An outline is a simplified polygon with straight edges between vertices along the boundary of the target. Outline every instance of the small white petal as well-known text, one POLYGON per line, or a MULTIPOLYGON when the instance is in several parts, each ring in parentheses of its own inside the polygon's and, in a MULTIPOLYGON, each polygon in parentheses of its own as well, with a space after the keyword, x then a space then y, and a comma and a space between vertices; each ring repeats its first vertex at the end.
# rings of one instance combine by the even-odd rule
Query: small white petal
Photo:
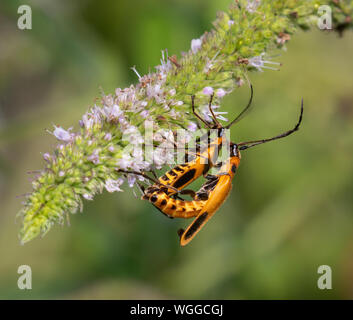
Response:
POLYGON ((122 178, 118 178, 117 180, 109 179, 107 179, 105 183, 105 187, 108 192, 110 192, 123 191, 120 188, 124 181, 122 178))
POLYGON ((264 64, 280 65, 281 64, 277 62, 273 62, 268 60, 264 60, 263 58, 265 54, 266 53, 263 53, 258 56, 253 57, 249 59, 249 64, 257 69, 261 72, 263 72, 262 68, 274 70, 278 70, 277 68, 271 67, 264 64))
POLYGON ((221 88, 217 90, 216 95, 221 98, 225 96, 226 95, 226 91, 223 89, 221 88))
POLYGON ((203 94, 208 95, 212 95, 214 91, 212 87, 208 86, 203 89, 203 94))
POLYGON ((223 120, 221 121, 228 121, 228 118, 226 118, 218 114, 217 113, 217 117, 216 115, 217 119, 223 120))
POLYGON ((121 156, 123 157, 117 161, 117 164, 120 169, 126 170, 126 169, 131 167, 132 164, 132 160, 130 155, 125 153, 121 156))
POLYGON ((197 129, 198 128, 196 123, 192 122, 190 122, 187 128, 188 128, 188 130, 192 131, 190 132, 195 132, 197 129))
POLYGON ((256 12, 257 9, 260 4, 260 0, 247 0, 247 4, 246 9, 248 12, 252 13, 256 12))
POLYGON ((193 53, 195 53, 200 50, 202 44, 202 40, 200 39, 193 39, 191 43, 191 49, 193 53))
POLYGON ((90 194, 86 193, 82 195, 84 196, 83 197, 87 200, 93 200, 93 196, 90 194))
POLYGON ((87 114, 85 114, 82 119, 80 124, 81 126, 87 128, 85 129, 90 129, 93 125, 94 122, 92 117, 87 114))
POLYGON ((147 110, 143 110, 140 114, 142 118, 147 118, 149 114, 149 111, 147 110))
POLYGON ((91 155, 87 157, 88 160, 95 164, 99 164, 100 163, 99 154, 99 150, 96 149, 96 151, 95 149, 91 155))
POLYGON ((44 160, 48 162, 50 161, 51 157, 49 153, 44 153, 43 156, 44 160))
POLYGON ((136 176, 134 175, 130 175, 132 174, 128 175, 128 183, 129 187, 133 187, 136 181, 136 176))
POLYGON ((137 75, 140 80, 141 78, 141 76, 136 69, 135 65, 134 67, 131 67, 131 68, 135 73, 137 75))
POLYGON ((59 127, 53 126, 55 127, 55 131, 54 129, 53 134, 58 140, 68 142, 72 140, 73 135, 67 131, 62 128, 63 127, 59 127))
POLYGON ((119 118, 123 113, 123 111, 121 111, 119 106, 115 104, 110 110, 110 111, 108 115, 108 116, 110 119, 110 120, 119 118))

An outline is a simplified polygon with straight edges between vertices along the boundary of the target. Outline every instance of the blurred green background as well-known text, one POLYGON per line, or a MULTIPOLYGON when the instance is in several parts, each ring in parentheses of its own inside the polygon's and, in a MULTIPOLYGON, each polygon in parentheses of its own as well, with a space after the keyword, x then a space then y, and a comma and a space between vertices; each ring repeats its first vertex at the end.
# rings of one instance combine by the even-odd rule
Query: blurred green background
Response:
MULTIPOLYGON (((17 237, 21 222, 14 217, 21 207, 21 194, 31 191, 29 171, 44 167, 41 153, 52 150, 56 143, 55 138, 45 132, 53 123, 78 129, 78 120, 99 95, 99 86, 107 93, 136 82, 136 76, 129 68, 135 65, 142 75, 159 63, 161 49, 168 48, 170 54, 178 54, 189 49, 191 40, 210 28, 217 11, 226 9, 231 0, 135 0, 25 1, 32 7, 33 30, 17 30, 17 8, 23 2, 11 0, 0 1, 0 298, 107 299, 165 298, 204 299, 304 299, 353 298, 353 166, 352 162, 353 138, 353 34, 347 32, 342 39, 335 34, 316 31, 297 34, 288 45, 288 52, 282 52, 273 59, 284 64, 280 72, 270 71, 249 75, 255 89, 255 98, 252 112, 231 131, 234 141, 272 136, 292 127, 297 118, 301 96, 305 102, 305 116, 301 130, 289 138, 243 152, 242 162, 230 197, 212 220, 189 246, 180 249, 176 231, 188 221, 167 219, 146 202, 136 200, 130 189, 122 193, 98 195, 93 202, 85 202, 84 212, 71 217, 71 226, 56 226, 45 237, 21 246, 17 237), (17 268, 24 264, 31 266, 33 275, 32 291, 17 289, 17 268), (330 265, 333 273, 332 291, 317 289, 318 269, 320 265, 330 265)), ((248 99, 249 89, 244 86, 224 101, 224 108, 232 113, 238 112, 248 99)))

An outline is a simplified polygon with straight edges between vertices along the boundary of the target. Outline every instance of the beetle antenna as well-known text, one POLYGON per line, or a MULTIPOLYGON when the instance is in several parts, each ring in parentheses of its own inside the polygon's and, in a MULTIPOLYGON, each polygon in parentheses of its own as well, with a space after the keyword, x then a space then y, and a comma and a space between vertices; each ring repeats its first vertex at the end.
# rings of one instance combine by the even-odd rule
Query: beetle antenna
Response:
POLYGON ((302 121, 303 115, 303 99, 302 97, 301 104, 301 110, 298 122, 297 123, 294 128, 288 131, 274 137, 267 139, 258 140, 245 142, 239 143, 237 144, 239 148, 239 150, 244 150, 260 144, 261 144, 275 140, 286 137, 290 135, 298 130, 302 121))
POLYGON ((251 92, 250 99, 247 105, 238 116, 225 127, 227 129, 228 129, 234 124, 240 121, 245 113, 248 111, 252 103, 253 97, 253 87, 251 83, 250 86, 251 92))

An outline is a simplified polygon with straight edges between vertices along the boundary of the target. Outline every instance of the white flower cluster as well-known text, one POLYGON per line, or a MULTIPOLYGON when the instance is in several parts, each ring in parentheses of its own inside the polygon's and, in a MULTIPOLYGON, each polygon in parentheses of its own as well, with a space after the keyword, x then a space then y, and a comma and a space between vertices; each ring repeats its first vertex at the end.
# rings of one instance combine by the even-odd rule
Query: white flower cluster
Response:
MULTIPOLYGON (((179 148, 178 143, 184 148, 186 143, 191 139, 192 133, 198 129, 198 125, 190 121, 187 126, 188 131, 182 138, 178 137, 178 141, 174 141, 174 136, 171 130, 160 130, 152 136, 151 144, 159 146, 152 149, 153 153, 151 157, 146 156, 142 146, 147 143, 135 123, 145 123, 152 120, 151 114, 152 108, 159 108, 164 111, 160 116, 176 119, 182 119, 183 114, 179 108, 185 103, 176 98, 177 89, 165 87, 166 77, 174 66, 166 51, 162 51, 161 64, 156 67, 157 72, 141 76, 134 66, 132 69, 138 77, 139 81, 136 86, 132 85, 126 89, 117 88, 114 95, 103 96, 102 107, 95 105, 85 113, 79 123, 85 138, 88 142, 88 146, 98 145, 95 140, 98 133, 104 132, 106 125, 113 124, 115 129, 121 133, 122 138, 117 142, 111 132, 105 132, 103 138, 106 143, 106 147, 100 145, 95 148, 86 156, 86 160, 96 165, 103 164, 108 157, 113 157, 115 152, 120 151, 123 145, 127 145, 116 162, 116 170, 121 170, 142 172, 149 171, 154 168, 160 169, 166 164, 175 164, 175 147, 179 148)), ((129 186, 133 187, 137 180, 144 180, 140 175, 127 174, 116 180, 107 177, 105 181, 105 188, 110 192, 121 191, 120 187, 126 178, 129 186)), ((56 126, 52 134, 62 143, 60 147, 73 142, 77 134, 70 133, 71 129, 67 130, 56 126)), ((204 87, 202 94, 210 96, 214 93, 219 99, 228 93, 222 88, 215 90, 211 87, 204 87)), ((208 122, 212 122, 211 115, 207 104, 198 107, 200 113, 208 122)), ((201 48, 203 39, 192 39, 190 53, 197 53, 201 48)), ((226 112, 215 111, 219 106, 212 106, 217 119, 228 121, 223 116, 226 112)), ((217 55, 209 62, 207 69, 211 70, 217 55)), ((45 153, 44 158, 48 163, 53 159, 51 155, 45 153)), ((89 193, 83 195, 85 199, 93 199, 89 193)), ((159 130, 158 126, 152 124, 153 128, 159 130)))

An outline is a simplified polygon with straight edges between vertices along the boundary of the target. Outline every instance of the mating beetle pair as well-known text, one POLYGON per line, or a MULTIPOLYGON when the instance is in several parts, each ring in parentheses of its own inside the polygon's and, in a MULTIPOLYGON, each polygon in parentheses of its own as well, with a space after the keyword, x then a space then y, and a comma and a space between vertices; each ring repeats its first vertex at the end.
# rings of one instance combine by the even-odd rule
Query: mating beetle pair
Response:
POLYGON ((192 95, 192 110, 196 118, 203 122, 208 129, 217 129, 218 134, 214 140, 208 139, 207 147, 202 150, 201 149, 195 154, 194 159, 181 165, 175 167, 157 179, 152 178, 144 173, 132 171, 118 170, 123 173, 140 175, 152 181, 152 185, 145 189, 141 184, 140 187, 143 193, 142 199, 150 202, 163 213, 172 218, 189 218, 196 217, 193 221, 185 230, 181 229, 178 233, 180 237, 180 243, 182 247, 190 242, 206 223, 217 211, 230 193, 232 186, 232 181, 239 165, 241 157, 240 151, 247 149, 260 144, 286 137, 298 130, 302 121, 303 113, 303 99, 301 102, 301 109, 299 119, 294 128, 272 138, 243 142, 239 143, 227 142, 230 150, 229 157, 222 163, 217 163, 220 146, 223 141, 225 129, 229 129, 231 126, 239 121, 251 105, 253 97, 253 88, 251 85, 251 94, 249 102, 242 112, 232 121, 228 125, 224 126, 218 121, 212 109, 212 102, 213 96, 211 96, 209 103, 209 110, 212 117, 212 125, 195 112, 195 97, 192 95), (183 189, 202 175, 206 178, 206 182, 202 186, 199 191, 195 192, 192 190, 183 189), (219 172, 213 176, 208 174, 209 170, 214 167, 219 167, 219 172), (188 201, 180 198, 179 194, 187 194, 191 196, 193 200, 188 201))

